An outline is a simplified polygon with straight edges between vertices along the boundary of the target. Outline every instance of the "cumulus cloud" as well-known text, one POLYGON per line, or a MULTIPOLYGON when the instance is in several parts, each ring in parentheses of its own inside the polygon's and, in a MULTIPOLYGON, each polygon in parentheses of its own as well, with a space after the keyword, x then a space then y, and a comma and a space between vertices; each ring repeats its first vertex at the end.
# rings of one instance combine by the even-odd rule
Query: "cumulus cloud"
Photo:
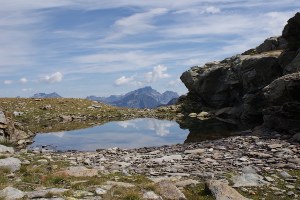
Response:
POLYGON ((163 65, 159 65, 154 67, 152 72, 146 72, 144 76, 147 83, 154 82, 160 79, 167 78, 171 76, 167 73, 166 74, 167 69, 168 68, 163 65))
POLYGON ((27 78, 23 77, 18 81, 23 84, 24 84, 28 82, 27 78))
POLYGON ((4 80, 4 82, 2 82, 6 85, 9 85, 13 83, 13 81, 11 80, 4 80))
POLYGON ((121 76, 121 77, 115 80, 114 84, 117 86, 128 85, 136 81, 133 79, 135 79, 134 76, 129 77, 123 76, 121 76))
POLYGON ((63 78, 63 74, 60 72, 56 72, 50 75, 47 75, 43 77, 40 79, 42 82, 51 83, 61 82, 63 78))

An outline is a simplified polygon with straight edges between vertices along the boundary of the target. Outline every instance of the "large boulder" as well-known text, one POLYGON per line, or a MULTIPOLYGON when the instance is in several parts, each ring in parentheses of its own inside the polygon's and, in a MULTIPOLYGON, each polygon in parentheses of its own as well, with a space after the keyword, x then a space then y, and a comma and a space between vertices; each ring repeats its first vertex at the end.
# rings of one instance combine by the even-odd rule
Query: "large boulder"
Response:
POLYGON ((285 38, 288 42, 288 48, 291 50, 298 50, 300 47, 300 14, 298 11, 294 17, 288 20, 288 24, 284 27, 284 29, 282 33, 283 38, 285 38))
POLYGON ((261 44, 257 47, 256 46, 255 50, 257 53, 261 53, 271 51, 278 50, 282 50, 287 48, 287 41, 281 36, 277 37, 272 37, 267 39, 261 44))
POLYGON ((264 125, 270 128, 278 130, 283 131, 291 132, 300 130, 300 72, 297 73, 289 74, 279 78, 274 81, 269 85, 263 89, 264 95, 266 99, 266 102, 268 106, 263 112, 264 116, 264 125))
POLYGON ((265 53, 256 55, 238 55, 224 60, 220 62, 216 62, 208 63, 201 67, 194 67, 182 74, 181 79, 182 81, 193 95, 198 97, 197 101, 204 106, 212 108, 218 108, 238 106, 243 103, 243 96, 248 93, 252 93, 264 87, 278 77, 282 75, 282 70, 278 60, 280 52, 273 52, 269 53, 265 53))
POLYGON ((207 189, 212 193, 216 200, 248 200, 250 199, 246 198, 239 193, 233 188, 231 187, 227 184, 221 181, 217 180, 210 180, 206 182, 206 189, 207 189))

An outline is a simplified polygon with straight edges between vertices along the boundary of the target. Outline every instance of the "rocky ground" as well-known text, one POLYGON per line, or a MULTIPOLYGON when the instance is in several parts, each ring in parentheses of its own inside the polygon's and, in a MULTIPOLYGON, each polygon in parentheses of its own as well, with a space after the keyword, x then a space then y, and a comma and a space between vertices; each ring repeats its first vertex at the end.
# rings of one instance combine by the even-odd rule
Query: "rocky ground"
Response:
POLYGON ((198 143, 134 149, 124 149, 114 148, 92 152, 55 152, 45 149, 36 149, 32 151, 24 149, 15 153, 11 147, 0 146, 1 157, 0 162, 1 175, 0 186, 0 196, 5 199, 98 199, 223 199, 224 195, 233 199, 299 199, 300 191, 300 147, 297 141, 299 136, 289 139, 277 133, 270 132, 266 129, 261 128, 244 132, 244 136, 238 136, 212 141, 198 143))

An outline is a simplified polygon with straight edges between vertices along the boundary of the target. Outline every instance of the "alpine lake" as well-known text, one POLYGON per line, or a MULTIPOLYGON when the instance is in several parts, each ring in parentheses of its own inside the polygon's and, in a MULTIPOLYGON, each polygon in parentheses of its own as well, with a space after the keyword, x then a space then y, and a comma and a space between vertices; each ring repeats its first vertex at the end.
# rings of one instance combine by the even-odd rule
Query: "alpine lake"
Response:
POLYGON ((178 122, 176 121, 153 119, 155 118, 139 118, 135 119, 122 121, 114 121, 106 123, 105 124, 88 128, 69 131, 59 132, 41 133, 36 135, 28 149, 45 149, 57 151, 95 151, 98 149, 104 149, 116 147, 124 149, 131 149, 145 147, 150 147, 168 145, 200 142, 206 140, 213 140, 234 135, 240 135, 242 130, 246 130, 246 127, 239 124, 228 123, 215 119, 202 120, 191 118, 187 118, 178 122))

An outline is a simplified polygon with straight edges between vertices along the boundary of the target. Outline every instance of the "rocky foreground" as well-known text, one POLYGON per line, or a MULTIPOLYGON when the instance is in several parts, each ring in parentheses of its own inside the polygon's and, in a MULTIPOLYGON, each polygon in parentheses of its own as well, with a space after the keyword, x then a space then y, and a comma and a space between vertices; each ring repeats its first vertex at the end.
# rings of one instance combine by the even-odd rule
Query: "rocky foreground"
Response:
POLYGON ((1 176, 0 187, 3 189, 0 194, 5 199, 17 199, 21 198, 28 199, 215 199, 248 199, 299 199, 300 191, 300 148, 299 144, 300 134, 289 140, 277 133, 271 133, 266 129, 260 128, 250 131, 244 132, 245 136, 238 136, 212 141, 198 143, 158 147, 133 149, 129 150, 114 148, 92 152, 68 152, 60 153, 45 149, 23 150, 16 152, 11 148, 0 145, 1 157, 0 162, 1 176), (247 134, 256 134, 261 136, 252 136, 247 134))

